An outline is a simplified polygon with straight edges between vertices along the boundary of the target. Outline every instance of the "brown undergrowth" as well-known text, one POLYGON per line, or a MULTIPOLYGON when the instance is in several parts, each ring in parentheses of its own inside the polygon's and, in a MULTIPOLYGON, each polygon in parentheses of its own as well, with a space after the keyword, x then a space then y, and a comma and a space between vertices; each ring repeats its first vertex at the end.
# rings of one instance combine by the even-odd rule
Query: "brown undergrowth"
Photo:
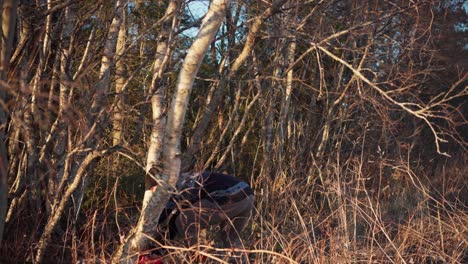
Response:
MULTIPOLYGON (((465 158, 454 158, 448 163, 432 167, 435 171, 429 171, 423 166, 412 168, 403 161, 383 162, 370 164, 360 159, 350 157, 347 161, 339 164, 330 161, 321 170, 322 175, 311 169, 312 175, 277 170, 274 177, 262 175, 252 184, 256 194, 256 211, 242 235, 245 248, 238 250, 248 254, 251 263, 463 263, 468 260, 468 226, 465 158)), ((62 223, 66 228, 55 235, 62 238, 63 244, 51 245, 46 261, 57 263, 108 263, 115 248, 134 222, 138 214, 138 186, 130 186, 126 180, 123 186, 110 174, 93 183, 82 213, 79 218, 62 223)), ((169 252, 164 263, 231 263, 236 260, 237 253, 231 250, 214 248, 214 235, 208 231, 201 244, 191 248, 184 248, 181 241, 156 241, 169 252)), ((23 248, 27 237, 18 235, 11 243, 2 247, 2 263, 19 263, 27 261, 27 256, 18 254, 29 250, 17 248, 20 244, 23 248)), ((127 171, 130 178, 133 172, 127 171)))

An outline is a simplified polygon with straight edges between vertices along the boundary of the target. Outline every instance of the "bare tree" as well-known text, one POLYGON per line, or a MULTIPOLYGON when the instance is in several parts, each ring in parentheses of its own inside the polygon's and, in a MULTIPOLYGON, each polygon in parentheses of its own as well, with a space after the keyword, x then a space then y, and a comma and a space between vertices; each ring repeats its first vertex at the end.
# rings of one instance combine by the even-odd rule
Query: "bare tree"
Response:
MULTIPOLYGON (((94 90, 96 94, 90 108, 87 118, 87 123, 88 133, 92 132, 91 136, 85 139, 85 146, 94 148, 100 136, 103 132, 104 127, 97 127, 104 123, 103 110, 105 106, 105 97, 110 85, 110 72, 113 62, 116 46, 118 33, 122 19, 122 14, 127 0, 116 0, 114 10, 114 17, 108 32, 103 51, 99 73, 99 79, 94 90)), ((72 175, 66 192, 61 196, 56 197, 53 203, 54 212, 50 215, 44 230, 38 243, 38 248, 34 260, 38 263, 42 262, 45 252, 52 234, 64 212, 65 207, 74 193, 78 190, 76 197, 77 201, 82 201, 82 197, 84 191, 80 185, 92 162, 99 157, 108 154, 109 151, 105 150, 103 151, 94 151, 82 156, 80 160, 79 165, 72 168, 72 175)), ((64 174, 62 182, 68 178, 64 174)))
MULTIPOLYGON (((135 263, 135 253, 147 249, 151 243, 151 236, 156 233, 159 216, 171 194, 171 190, 175 188, 179 176, 181 164, 180 157, 181 154, 180 143, 189 97, 193 84, 195 78, 204 56, 215 36, 224 17, 226 8, 230 3, 230 1, 222 0, 215 0, 211 2, 210 7, 203 21, 196 39, 190 48, 186 56, 179 75, 175 92, 168 115, 168 119, 164 132, 164 143, 162 150, 161 171, 153 176, 159 180, 158 185, 153 187, 145 192, 142 211, 140 217, 136 226, 122 246, 119 249, 114 258, 114 262, 125 263, 135 263)), ((157 154, 160 150, 158 149, 153 149, 157 154)))
POLYGON ((170 47, 173 41, 175 28, 179 19, 178 14, 181 5, 180 1, 171 1, 166 10, 164 20, 162 23, 161 32, 158 38, 158 43, 156 49, 156 58, 153 65, 153 75, 150 88, 152 111, 152 128, 147 156, 145 182, 145 188, 148 190, 157 185, 157 182, 152 176, 157 169, 160 160, 163 142, 164 142, 164 131, 166 124, 167 114, 167 108, 165 98, 167 96, 166 91, 166 86, 161 84, 164 72, 172 52, 170 47))
POLYGON ((206 108, 199 120, 190 141, 190 145, 184 154, 183 159, 184 171, 192 166, 193 160, 195 154, 200 151, 200 147, 203 135, 205 134, 212 118, 213 114, 223 98, 223 94, 230 81, 237 73, 250 54, 254 47, 257 36, 261 29, 263 22, 279 10, 279 9, 285 1, 274 1, 273 5, 269 7, 260 15, 255 18, 252 23, 247 34, 245 43, 240 53, 235 60, 225 76, 221 76, 221 80, 219 82, 215 83, 213 95, 210 99, 206 101, 206 108))
MULTIPOLYGON (((257 214, 253 215, 252 228, 242 235, 252 238, 249 256, 257 262, 352 262, 355 258, 371 262, 461 262, 466 253, 463 239, 464 173, 467 145, 465 133, 467 108, 466 33, 460 31, 467 14, 461 1, 300 1, 296 0, 252 1, 231 1, 134 0, 104 1, 2 0, 2 19, 0 101, 0 232, 6 209, 0 262, 110 262, 132 262, 137 254, 151 249, 160 210, 174 189, 179 173, 193 168, 226 171, 238 175, 255 189, 257 214), (191 8, 211 4, 205 17, 191 8), (192 33, 201 26, 200 35, 192 33), (106 156, 118 153, 118 159, 106 156)), ((178 263, 190 258, 165 240, 169 257, 178 263)))
POLYGON ((126 77, 126 67, 123 56, 124 56, 126 47, 127 30, 126 19, 126 12, 123 12, 122 16, 122 20, 119 31, 117 40, 116 51, 116 64, 115 62, 116 70, 115 93, 116 94, 115 101, 116 109, 113 115, 113 145, 121 144, 122 139, 123 126, 123 122, 124 116, 123 115, 125 104, 125 95, 123 89, 125 83, 126 77))

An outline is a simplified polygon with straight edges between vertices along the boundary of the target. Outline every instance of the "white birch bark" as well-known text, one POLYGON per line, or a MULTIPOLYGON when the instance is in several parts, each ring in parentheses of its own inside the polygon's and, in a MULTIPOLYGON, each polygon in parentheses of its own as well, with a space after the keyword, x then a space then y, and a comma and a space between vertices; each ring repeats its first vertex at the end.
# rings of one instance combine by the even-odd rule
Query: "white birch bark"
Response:
POLYGON ((255 19, 251 26, 247 35, 245 44, 241 52, 233 63, 229 71, 227 78, 223 78, 214 92, 212 99, 207 104, 206 108, 191 138, 190 145, 183 158, 184 168, 189 168, 194 156, 200 149, 203 135, 204 136, 212 118, 213 113, 220 103, 223 97, 223 93, 231 78, 236 75, 242 65, 251 53, 255 43, 258 34, 264 21, 277 11, 280 6, 285 2, 285 0, 275 1, 274 5, 268 8, 259 16, 255 19))
MULTIPOLYGON (((287 117, 289 113, 289 110, 291 102, 291 98, 293 86, 293 80, 294 74, 293 69, 291 69, 287 72, 286 85, 286 90, 283 98, 284 98, 280 114, 281 130, 281 136, 283 140, 285 135, 284 129, 285 131, 285 124, 287 120, 287 117)), ((288 53, 288 65, 290 65, 291 66, 294 62, 295 51, 296 45, 295 37, 292 37, 290 44, 289 42, 288 53)))
POLYGON ((198 35, 187 54, 178 77, 176 89, 168 116, 168 121, 166 125, 164 143, 162 155, 162 164, 161 185, 146 191, 144 196, 142 212, 139 221, 127 240, 121 247, 115 255, 114 262, 127 263, 135 263, 135 255, 138 251, 146 249, 151 243, 150 237, 156 232, 159 215, 170 196, 169 188, 174 188, 178 179, 180 168, 180 140, 189 98, 193 83, 204 56, 214 38, 219 27, 224 17, 226 6, 230 4, 230 0, 213 0, 200 28, 198 35))
POLYGON ((153 176, 158 164, 160 160, 161 153, 164 140, 164 131, 166 123, 166 104, 165 100, 166 92, 165 86, 158 87, 168 62, 171 52, 170 47, 173 37, 173 33, 177 23, 178 18, 177 13, 180 6, 180 1, 174 0, 169 3, 165 13, 165 21, 162 23, 161 32, 158 37, 158 43, 156 49, 156 56, 153 68, 153 75, 150 89, 152 112, 152 121, 153 121, 147 158, 145 181, 146 191, 157 184, 153 176))
POLYGON ((226 6, 230 5, 230 0, 213 0, 195 41, 192 45, 186 57, 177 81, 177 89, 172 102, 165 134, 166 138, 163 151, 163 175, 168 177, 168 182, 171 186, 175 186, 179 175, 181 159, 180 154, 180 140, 189 98, 193 83, 204 56, 210 44, 213 40, 225 14, 226 6))
POLYGON ((118 35, 116 51, 116 71, 115 92, 116 108, 113 114, 113 132, 112 130, 113 145, 121 144, 120 143, 122 139, 123 123, 124 100, 123 87, 125 83, 125 79, 126 68, 123 62, 123 57, 126 46, 126 34, 127 30, 126 23, 126 12, 122 12, 122 21, 118 35))
POLYGON ((103 108, 105 103, 106 95, 109 88, 111 67, 112 67, 114 60, 114 56, 116 48, 118 33, 120 29, 120 25, 122 20, 122 12, 123 8, 126 4, 127 0, 116 0, 115 9, 115 15, 110 26, 105 44, 104 43, 103 55, 101 60, 101 64, 99 72, 99 80, 95 87, 95 96, 91 106, 90 113, 88 120, 88 128, 92 127, 97 120, 98 115, 103 108))

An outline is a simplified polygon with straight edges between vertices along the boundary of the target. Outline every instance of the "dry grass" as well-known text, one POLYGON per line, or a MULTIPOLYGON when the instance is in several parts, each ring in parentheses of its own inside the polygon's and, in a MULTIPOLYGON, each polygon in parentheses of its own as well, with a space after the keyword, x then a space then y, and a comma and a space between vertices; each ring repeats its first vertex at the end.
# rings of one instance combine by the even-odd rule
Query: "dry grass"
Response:
MULTIPOLYGON (((277 170, 275 178, 262 175, 252 184, 256 192, 256 212, 242 236, 246 247, 240 251, 247 253, 251 263, 466 263, 468 259, 468 218, 466 205, 467 197, 465 159, 459 159, 443 166, 438 166, 435 172, 423 174, 425 169, 411 170, 407 164, 395 162, 387 169, 374 169, 385 165, 364 163, 360 159, 349 158, 346 162, 339 164, 330 162, 322 170, 323 183, 320 177, 277 170)), ((125 196, 123 200, 114 195, 117 190, 108 176, 94 184, 95 194, 88 193, 88 202, 74 229, 71 220, 63 225, 68 227, 58 240, 64 242, 51 245, 48 260, 57 263, 108 263, 114 248, 120 242, 119 232, 122 236, 135 221, 138 213, 132 204, 138 204, 138 197, 125 196)), ((209 232, 204 244, 188 249, 181 246, 181 241, 166 241, 164 246, 168 252, 164 263, 232 263, 237 255, 230 250, 214 248, 212 236, 209 232)), ((18 250, 27 251, 25 239, 33 239, 19 236, 2 249, 1 263, 21 262, 28 257, 20 254, 18 250)), ((308 171, 317 175, 312 169, 308 171)))
MULTIPOLYGON (((354 166, 348 166, 346 170, 329 170, 328 181, 322 184, 318 178, 313 185, 305 180, 284 180, 280 177, 291 174, 279 173, 275 180, 269 177, 254 187, 257 192, 257 211, 244 234, 245 250, 252 263, 466 263, 468 256, 468 222, 465 193, 466 185, 463 167, 464 161, 460 161, 431 180, 428 175, 419 175, 402 164, 394 168, 389 175, 380 174, 381 179, 375 180, 375 175, 367 175, 357 160, 354 166), (381 186, 376 186, 376 182, 380 182, 381 186)), ((176 244, 168 248, 171 259, 166 261, 172 263, 193 263, 200 259, 204 262, 222 263, 229 260, 225 251, 214 248, 207 242, 206 246, 200 246, 190 249, 178 248, 176 244)))

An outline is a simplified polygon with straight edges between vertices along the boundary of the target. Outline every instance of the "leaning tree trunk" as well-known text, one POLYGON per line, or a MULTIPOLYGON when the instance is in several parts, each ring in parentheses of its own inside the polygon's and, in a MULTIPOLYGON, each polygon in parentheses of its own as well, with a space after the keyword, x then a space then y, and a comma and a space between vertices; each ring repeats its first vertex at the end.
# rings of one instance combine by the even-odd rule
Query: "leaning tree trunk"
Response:
POLYGON ((207 103, 206 108, 196 127, 192 137, 191 136, 190 144, 183 156, 183 171, 191 167, 195 155, 200 151, 203 135, 205 135, 215 110, 221 102, 223 97, 223 93, 230 80, 236 75, 240 68, 251 53, 254 47, 258 33, 259 33, 263 22, 276 12, 285 0, 275 1, 272 7, 267 8, 259 17, 255 18, 248 32, 244 46, 241 52, 233 63, 226 77, 222 77, 222 78, 215 90, 211 100, 207 103))
POLYGON ((169 3, 165 13, 165 19, 162 24, 158 38, 158 43, 156 49, 156 55, 153 68, 153 75, 149 95, 151 96, 152 114, 153 123, 150 137, 149 150, 148 148, 145 181, 145 189, 148 190, 157 185, 157 181, 153 177, 155 171, 159 163, 162 150, 162 145, 164 141, 164 131, 166 123, 166 104, 165 100, 166 90, 166 86, 161 84, 162 77, 169 60, 171 53, 171 46, 175 29, 178 19, 177 13, 179 10, 180 4, 180 0, 174 0, 169 3))
POLYGON ((56 227, 65 210, 65 206, 70 200, 73 194, 80 202, 84 191, 83 189, 86 184, 80 184, 85 180, 83 179, 92 163, 98 158, 116 150, 118 147, 113 148, 101 151, 97 151, 100 139, 104 129, 106 120, 101 114, 106 104, 106 95, 109 89, 110 77, 111 68, 113 64, 118 34, 122 17, 122 12, 124 12, 127 0, 116 0, 115 5, 115 15, 110 26, 104 46, 99 73, 99 79, 95 87, 95 96, 87 116, 87 133, 91 135, 85 139, 85 147, 94 150, 84 155, 77 157, 77 161, 67 177, 63 176, 62 182, 68 181, 68 185, 66 191, 61 195, 56 196, 53 203, 53 212, 49 217, 38 243, 35 259, 35 263, 42 263, 47 246, 56 227))
POLYGON ((179 75, 166 126, 162 154, 162 170, 158 178, 160 179, 158 186, 155 186, 145 192, 142 211, 138 223, 126 240, 121 246, 114 257, 114 262, 127 263, 135 263, 135 256, 138 251, 148 249, 151 245, 151 241, 149 238, 156 232, 159 216, 164 206, 169 199, 170 195, 169 190, 174 187, 178 179, 181 164, 180 155, 180 140, 189 98, 193 83, 204 56, 214 38, 219 27, 223 19, 226 7, 231 2, 228 0, 213 0, 200 28, 199 32, 196 39, 189 50, 186 56, 179 75))
MULTIPOLYGON (((16 20, 16 13, 19 0, 3 0, 1 8, 2 18, 2 22, 0 46, 0 83, 0 88, 6 84, 13 41, 14 32, 16 20)), ((7 117, 6 109, 2 108, 5 101, 6 92, 4 87, 0 89, 0 103, 3 103, 0 107, 0 242, 2 239, 7 207, 7 194, 8 190, 7 185, 8 162, 7 153, 7 149, 5 145, 5 139, 4 141, 7 117)))

